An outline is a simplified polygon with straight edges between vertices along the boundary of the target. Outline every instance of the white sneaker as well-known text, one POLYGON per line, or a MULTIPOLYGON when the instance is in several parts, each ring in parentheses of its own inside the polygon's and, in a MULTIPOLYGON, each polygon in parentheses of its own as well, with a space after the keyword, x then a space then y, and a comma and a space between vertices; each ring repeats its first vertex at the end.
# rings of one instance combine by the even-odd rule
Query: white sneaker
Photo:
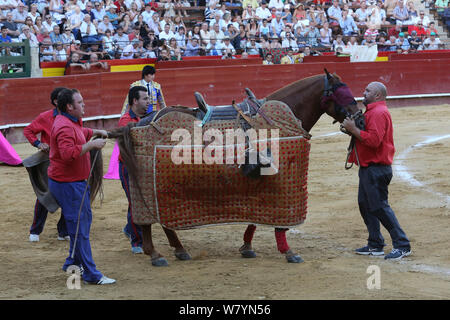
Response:
POLYGON ((58 235, 57 240, 62 241, 69 241, 70 240, 70 236, 61 237, 59 236, 58 235))
POLYGON ((30 242, 39 242, 39 235, 34 234, 30 234, 29 239, 30 242))
POLYGON ((107 277, 103 275, 101 279, 96 283, 98 285, 113 284, 117 281, 114 279, 112 279, 107 277))

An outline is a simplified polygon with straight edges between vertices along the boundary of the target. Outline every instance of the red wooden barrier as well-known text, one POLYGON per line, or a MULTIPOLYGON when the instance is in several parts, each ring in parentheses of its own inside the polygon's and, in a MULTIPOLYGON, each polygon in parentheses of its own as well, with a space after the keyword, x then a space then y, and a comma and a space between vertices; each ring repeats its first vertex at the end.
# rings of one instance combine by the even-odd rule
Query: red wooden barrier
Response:
POLYGON ((342 56, 328 55, 325 55, 321 56, 306 56, 303 58, 303 62, 305 63, 316 62, 316 63, 321 62, 350 62, 350 56, 342 56))
POLYGON ((157 70, 162 69, 185 68, 208 67, 222 67, 236 65, 261 65, 263 60, 259 57, 255 58, 241 59, 199 59, 193 60, 171 61, 163 61, 157 62, 155 66, 157 70))
MULTIPOLYGON (((219 68, 213 67, 170 69, 162 69, 157 72, 155 80, 161 83, 167 105, 179 104, 189 106, 196 106, 193 94, 196 91, 202 92, 208 104, 215 105, 230 104, 233 99, 237 101, 245 97, 244 88, 247 87, 253 90, 257 97, 263 97, 289 83, 316 74, 322 74, 325 68, 340 75, 345 83, 349 85, 355 96, 361 96, 366 85, 372 81, 381 81, 387 85, 389 95, 398 95, 436 93, 450 93, 450 74, 448 70, 450 59, 437 59, 433 60, 424 60, 419 63, 408 61, 345 63, 312 63, 289 65, 261 65, 231 66, 219 68)), ((127 72, 105 73, 46 78, 8 79, 0 79, 0 125, 29 122, 39 113, 51 107, 49 97, 51 90, 57 86, 63 86, 80 89, 86 104, 86 117, 120 113, 122 105, 128 91, 130 83, 140 78, 140 71, 127 72)))
POLYGON ((394 53, 390 55, 389 56, 389 60, 393 61, 400 60, 412 60, 433 59, 450 59, 450 52, 430 52, 428 53, 407 54, 400 54, 394 53))

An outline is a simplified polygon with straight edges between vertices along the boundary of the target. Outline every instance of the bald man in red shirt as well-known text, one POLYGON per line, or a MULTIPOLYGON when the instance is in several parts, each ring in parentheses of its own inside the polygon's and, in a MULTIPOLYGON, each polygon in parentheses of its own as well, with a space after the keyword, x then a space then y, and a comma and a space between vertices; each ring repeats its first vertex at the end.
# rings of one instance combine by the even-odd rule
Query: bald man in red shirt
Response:
POLYGON ((349 162, 359 165, 359 180, 358 201, 360 212, 369 232, 368 245, 355 250, 356 254, 380 256, 384 254, 383 247, 385 246, 384 239, 380 231, 380 222, 388 231, 392 239, 393 245, 392 251, 385 256, 385 260, 398 260, 411 254, 410 242, 401 227, 393 211, 388 202, 388 187, 392 178, 392 164, 395 151, 393 136, 393 129, 392 120, 386 104, 387 89, 381 82, 372 82, 365 89, 363 103, 367 106, 364 115, 366 128, 361 131, 349 117, 343 121, 342 126, 355 137, 355 147, 350 155, 349 162))

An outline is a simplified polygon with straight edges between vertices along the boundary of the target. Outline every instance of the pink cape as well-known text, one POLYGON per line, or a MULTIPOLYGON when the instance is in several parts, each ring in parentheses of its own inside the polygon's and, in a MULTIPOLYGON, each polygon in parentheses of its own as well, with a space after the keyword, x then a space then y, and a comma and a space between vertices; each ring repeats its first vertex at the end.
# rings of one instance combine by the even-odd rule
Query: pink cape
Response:
POLYGON ((17 165, 22 163, 21 159, 14 149, 6 139, 0 131, 0 161, 9 165, 17 165))
POLYGON ((118 180, 120 179, 119 174, 119 161, 118 159, 120 152, 117 142, 116 142, 113 149, 109 164, 108 171, 103 177, 105 179, 111 179, 118 180))

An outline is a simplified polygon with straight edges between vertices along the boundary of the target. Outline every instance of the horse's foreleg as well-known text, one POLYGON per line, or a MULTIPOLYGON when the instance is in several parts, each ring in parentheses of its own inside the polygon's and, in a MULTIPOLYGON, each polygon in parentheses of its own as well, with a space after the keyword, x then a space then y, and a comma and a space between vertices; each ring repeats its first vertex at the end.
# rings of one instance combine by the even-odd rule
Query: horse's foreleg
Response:
POLYGON ((152 233, 151 229, 152 225, 141 225, 143 240, 143 252, 151 257, 152 265, 155 266, 167 266, 168 264, 167 260, 155 249, 153 244, 152 237, 152 233))
POLYGON ((243 237, 244 243, 240 248, 239 250, 241 254, 244 258, 255 258, 257 254, 253 251, 251 243, 256 229, 256 225, 251 224, 249 225, 248 225, 243 237))
POLYGON ((293 263, 299 263, 303 262, 303 259, 298 255, 293 252, 289 247, 288 242, 287 244, 286 234, 287 228, 275 228, 275 234, 277 245, 278 250, 283 254, 285 254, 285 256, 288 262, 293 263))
POLYGON ((164 227, 163 228, 168 240, 171 247, 175 248, 175 256, 180 260, 191 260, 191 257, 187 251, 186 251, 178 237, 175 231, 164 227))

